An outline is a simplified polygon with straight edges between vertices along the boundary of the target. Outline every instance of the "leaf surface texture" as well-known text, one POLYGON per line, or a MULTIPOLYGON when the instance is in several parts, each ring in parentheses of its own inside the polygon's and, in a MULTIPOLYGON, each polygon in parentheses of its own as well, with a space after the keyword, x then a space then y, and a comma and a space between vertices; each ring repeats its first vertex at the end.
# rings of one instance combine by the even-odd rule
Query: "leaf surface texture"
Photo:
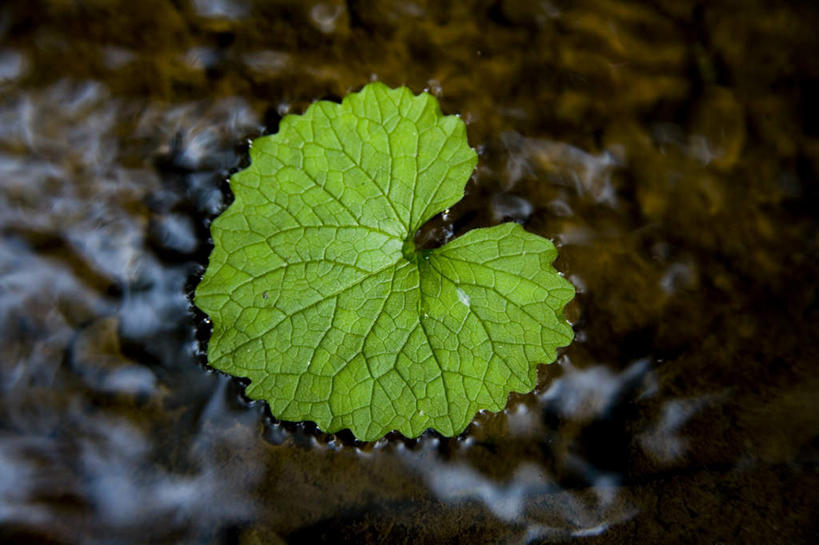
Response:
POLYGON ((249 378, 248 397, 267 400, 273 415, 283 420, 314 420, 327 433, 349 428, 359 440, 375 440, 394 429, 411 438, 432 427, 447 436, 462 432, 479 409, 502 410, 510 391, 527 392, 535 388, 537 364, 554 361, 556 348, 570 343, 573 334, 561 311, 575 291, 550 265, 558 253, 551 242, 511 223, 472 231, 435 250, 416 251, 412 242, 420 225, 460 200, 478 158, 467 142, 465 123, 455 116, 443 116, 434 97, 372 82, 340 103, 316 102, 303 114, 284 117, 277 134, 256 139, 251 146, 251 165, 230 179, 236 201, 211 224, 214 246, 205 275, 196 290, 195 304, 212 318, 213 331, 208 348, 208 364, 231 375, 249 378))

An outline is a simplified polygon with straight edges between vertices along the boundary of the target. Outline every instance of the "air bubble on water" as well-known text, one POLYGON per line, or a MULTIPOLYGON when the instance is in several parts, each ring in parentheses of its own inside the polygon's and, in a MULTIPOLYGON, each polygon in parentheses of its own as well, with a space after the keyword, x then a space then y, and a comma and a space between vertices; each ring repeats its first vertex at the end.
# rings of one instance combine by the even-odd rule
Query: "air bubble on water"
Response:
POLYGON ((443 228, 442 232, 443 238, 444 243, 448 242, 453 238, 454 234, 454 230, 452 224, 448 224, 443 228))
POLYGON ((283 116, 290 112, 291 105, 287 102, 281 102, 277 107, 277 111, 278 115, 283 116))
POLYGON ((474 441, 474 439, 469 435, 461 434, 456 437, 456 441, 457 443, 462 445, 467 446, 471 445, 474 441))
POLYGON ((572 283, 575 288, 577 293, 580 294, 585 293, 586 289, 586 284, 580 276, 573 274, 568 277, 569 281, 572 283))
POLYGON ((314 6, 310 12, 310 17, 319 30, 326 34, 332 33, 336 29, 336 25, 340 16, 344 13, 345 9, 342 5, 330 5, 321 3, 314 6))

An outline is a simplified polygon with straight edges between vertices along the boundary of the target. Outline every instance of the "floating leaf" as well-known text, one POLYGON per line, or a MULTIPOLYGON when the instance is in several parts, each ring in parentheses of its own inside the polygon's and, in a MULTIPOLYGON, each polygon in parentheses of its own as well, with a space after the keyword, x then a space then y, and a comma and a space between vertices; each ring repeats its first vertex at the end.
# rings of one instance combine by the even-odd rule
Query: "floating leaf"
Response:
POLYGON ((431 426, 446 436, 460 433, 480 409, 502 410, 511 391, 527 392, 535 388, 537 364, 554 361, 556 348, 570 343, 573 334, 561 311, 575 291, 550 265, 557 255, 553 244, 513 223, 474 230, 435 250, 415 250, 414 235, 424 222, 462 198, 465 185, 478 159, 467 143, 465 124, 455 116, 442 116, 436 99, 425 93, 415 96, 406 88, 391 89, 374 82, 338 103, 313 103, 304 114, 284 117, 277 134, 253 141, 250 166, 230 179, 236 201, 214 221, 211 230, 215 245, 205 274, 196 291, 195 304, 210 316, 214 327, 208 350, 208 364, 227 373, 250 379, 247 396, 268 401, 273 415, 284 420, 311 420, 328 433, 348 427, 360 440, 374 440, 395 429, 412 438, 431 426))

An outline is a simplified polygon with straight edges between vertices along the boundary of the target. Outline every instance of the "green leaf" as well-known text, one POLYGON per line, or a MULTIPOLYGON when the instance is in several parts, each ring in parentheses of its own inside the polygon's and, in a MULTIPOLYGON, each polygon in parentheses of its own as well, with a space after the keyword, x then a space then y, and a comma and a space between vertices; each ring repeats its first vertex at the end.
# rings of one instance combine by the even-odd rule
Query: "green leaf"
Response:
POLYGON ((550 266, 557 254, 553 244, 513 223, 474 230, 438 249, 416 251, 413 240, 420 225, 460 199, 478 158, 467 142, 465 125, 457 116, 442 116, 436 99, 425 93, 415 96, 406 88, 391 89, 373 82, 340 103, 316 102, 301 116, 285 116, 277 134, 253 141, 250 167, 231 177, 235 202, 211 224, 214 247, 207 270, 195 293, 195 304, 212 318, 213 331, 208 350, 209 365, 226 373, 250 379, 247 396, 268 401, 273 415, 284 420, 311 420, 328 433, 348 427, 360 440, 374 440, 394 429, 411 438, 431 427, 448 436, 462 432, 479 409, 503 410, 510 391, 529 392, 536 386, 536 364, 554 361, 556 348, 570 343, 573 333, 561 310, 574 294, 573 287, 550 266))

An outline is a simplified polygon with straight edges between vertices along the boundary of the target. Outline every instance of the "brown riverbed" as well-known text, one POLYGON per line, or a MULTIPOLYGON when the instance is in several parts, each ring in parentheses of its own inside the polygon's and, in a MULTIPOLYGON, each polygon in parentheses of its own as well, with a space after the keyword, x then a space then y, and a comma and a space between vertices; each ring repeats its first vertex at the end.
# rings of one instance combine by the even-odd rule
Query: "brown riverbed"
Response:
POLYGON ((571 1, 537 2, 254 2, 250 0, 102 1, 16 0, 0 4, 0 541, 7 543, 105 544, 456 543, 815 543, 819 538, 819 306, 819 38, 819 10, 809 2, 571 1), (231 201, 225 178, 247 163, 247 140, 276 130, 279 119, 320 99, 336 100, 373 79, 437 95, 446 114, 461 113, 480 159, 464 200, 419 232, 419 242, 432 246, 475 227, 513 220, 560 245, 558 265, 579 292, 567 311, 577 335, 555 364, 542 367, 536 392, 511 396, 505 412, 480 414, 460 438, 443 438, 430 431, 415 441, 392 435, 376 443, 356 443, 350 434, 326 435, 310 424, 280 422, 242 396, 242 383, 206 368, 202 353, 209 329, 189 301, 210 250, 207 224, 231 201))

